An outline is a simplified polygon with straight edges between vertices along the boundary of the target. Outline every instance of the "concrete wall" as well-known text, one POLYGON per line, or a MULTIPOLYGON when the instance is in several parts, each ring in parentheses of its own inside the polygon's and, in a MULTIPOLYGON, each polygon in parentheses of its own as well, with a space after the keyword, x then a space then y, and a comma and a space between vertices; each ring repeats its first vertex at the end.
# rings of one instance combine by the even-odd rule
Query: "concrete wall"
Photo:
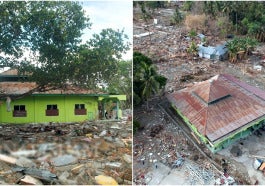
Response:
POLYGON ((11 101, 11 112, 7 112, 5 101, 0 107, 0 123, 36 123, 57 122, 75 122, 87 120, 94 120, 98 118, 98 102, 97 97, 81 96, 73 96, 75 95, 69 96, 65 95, 61 96, 54 96, 50 95, 46 96, 29 96, 19 100, 11 101), (26 105, 27 117, 13 117, 14 105, 26 105), (59 116, 46 116, 47 105, 52 105, 56 104, 59 111, 59 116), (87 109, 87 115, 75 115, 74 111, 75 107, 75 104, 85 104, 85 108, 87 109))

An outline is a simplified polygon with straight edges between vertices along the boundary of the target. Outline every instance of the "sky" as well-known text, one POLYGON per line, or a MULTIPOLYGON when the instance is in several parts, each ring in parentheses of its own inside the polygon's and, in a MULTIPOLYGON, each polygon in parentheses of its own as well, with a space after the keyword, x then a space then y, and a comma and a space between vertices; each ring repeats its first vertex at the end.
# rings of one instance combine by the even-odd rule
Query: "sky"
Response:
POLYGON ((80 1, 81 5, 82 5, 86 15, 90 18, 92 25, 90 29, 85 29, 83 32, 82 41, 84 42, 90 39, 94 33, 99 34, 102 29, 111 28, 115 30, 120 30, 124 29, 125 34, 128 35, 131 45, 130 49, 123 57, 124 60, 131 60, 133 54, 132 50, 133 36, 133 5, 132 1, 128 1, 124 0, 124 1, 119 0, 113 1, 108 0, 104 1, 100 0, 101 1, 80 1))

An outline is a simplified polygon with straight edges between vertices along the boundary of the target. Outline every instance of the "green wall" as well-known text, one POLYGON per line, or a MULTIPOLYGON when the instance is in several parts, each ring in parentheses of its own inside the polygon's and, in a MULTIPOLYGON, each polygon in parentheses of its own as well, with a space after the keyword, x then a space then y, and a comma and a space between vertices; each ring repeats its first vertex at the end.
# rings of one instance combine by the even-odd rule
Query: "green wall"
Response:
POLYGON ((211 142, 206 137, 199 133, 197 129, 194 125, 190 123, 188 118, 183 115, 172 103, 171 105, 175 110, 178 114, 183 120, 190 128, 200 139, 203 143, 204 142, 211 152, 215 153, 219 151, 224 148, 228 147, 229 146, 240 139, 246 138, 248 136, 252 133, 253 129, 255 130, 260 128, 265 122, 265 117, 263 117, 252 122, 251 125, 244 127, 239 131, 236 133, 231 134, 229 135, 221 141, 217 143, 212 144, 213 146, 210 145, 211 142))
POLYGON ((56 96, 50 95, 46 96, 43 95, 39 96, 29 96, 19 100, 11 101, 11 107, 12 111, 7 113, 5 101, 0 106, 0 123, 35 123, 58 122, 75 122, 87 120, 94 120, 98 118, 98 102, 97 97, 83 96, 68 95, 56 96), (14 105, 26 105, 27 117, 13 117, 13 113, 14 105), (59 110, 59 116, 46 116, 45 112, 48 105, 52 105, 56 103, 59 110), (87 115, 75 115, 74 112, 75 104, 85 104, 85 108, 87 109, 87 115))

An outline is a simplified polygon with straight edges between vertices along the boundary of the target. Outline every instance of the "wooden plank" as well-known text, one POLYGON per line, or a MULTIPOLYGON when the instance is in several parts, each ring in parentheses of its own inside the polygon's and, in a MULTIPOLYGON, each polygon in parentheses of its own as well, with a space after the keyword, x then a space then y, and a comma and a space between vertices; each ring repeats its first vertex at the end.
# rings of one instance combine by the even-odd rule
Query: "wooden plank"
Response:
POLYGON ((198 139, 196 135, 192 132, 191 133, 194 138, 198 143, 199 144, 201 144, 200 140, 198 139))
POLYGON ((35 178, 28 175, 26 175, 19 181, 23 184, 28 185, 43 185, 43 183, 39 180, 35 178))
POLYGON ((17 159, 9 156, 3 155, 5 154, 0 154, 0 161, 3 161, 7 163, 14 164, 16 163, 17 159))
POLYGON ((265 159, 265 156, 252 155, 249 155, 249 157, 253 157, 258 158, 265 159))

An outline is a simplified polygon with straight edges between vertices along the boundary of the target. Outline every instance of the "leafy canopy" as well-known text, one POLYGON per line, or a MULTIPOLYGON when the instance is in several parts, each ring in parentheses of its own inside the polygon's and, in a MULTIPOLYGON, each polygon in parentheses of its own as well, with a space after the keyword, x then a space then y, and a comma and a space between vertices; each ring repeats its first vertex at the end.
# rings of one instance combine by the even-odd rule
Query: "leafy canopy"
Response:
POLYGON ((60 87, 70 82, 87 87, 95 87, 99 81, 109 82, 112 75, 116 73, 118 62, 121 58, 122 53, 125 53, 129 48, 128 38, 123 31, 115 31, 111 29, 105 29, 99 34, 94 34, 92 38, 85 44, 80 44, 81 40, 82 30, 91 26, 90 19, 86 17, 81 5, 76 2, 58 1, 4 2, 0 6, 0 51, 2 54, 0 58, 0 67, 10 67, 17 68, 20 73, 24 73, 31 74, 30 80, 35 81, 41 87, 45 87, 46 85, 60 87), (31 55, 23 56, 24 51, 30 51, 31 55))
POLYGON ((158 74, 154 65, 151 59, 144 55, 139 52, 134 52, 133 57, 133 88, 134 104, 136 105, 140 103, 149 99, 152 95, 157 94, 160 89, 163 89, 166 84, 167 79, 165 77, 158 74))

